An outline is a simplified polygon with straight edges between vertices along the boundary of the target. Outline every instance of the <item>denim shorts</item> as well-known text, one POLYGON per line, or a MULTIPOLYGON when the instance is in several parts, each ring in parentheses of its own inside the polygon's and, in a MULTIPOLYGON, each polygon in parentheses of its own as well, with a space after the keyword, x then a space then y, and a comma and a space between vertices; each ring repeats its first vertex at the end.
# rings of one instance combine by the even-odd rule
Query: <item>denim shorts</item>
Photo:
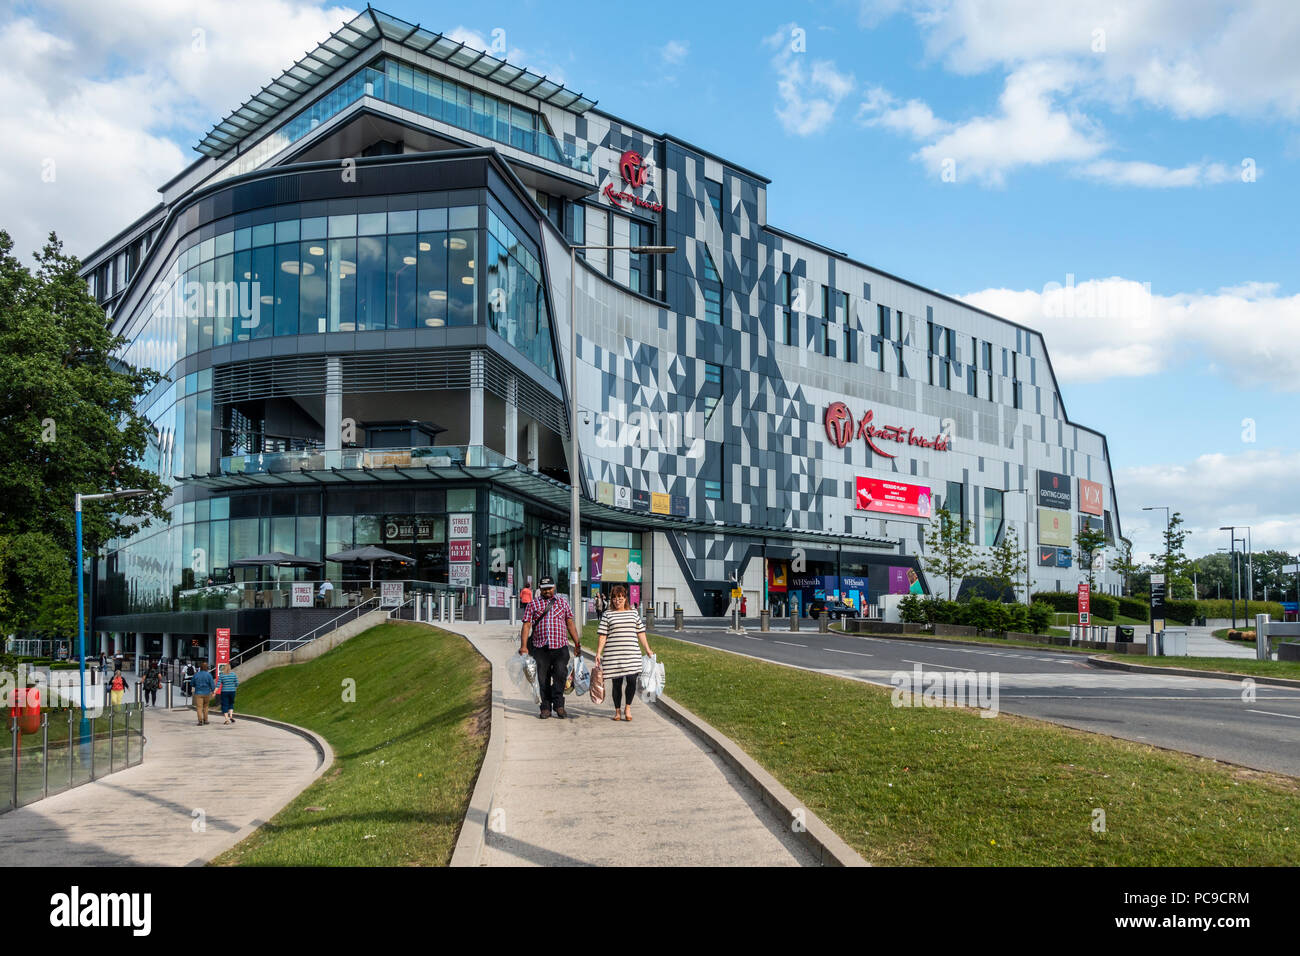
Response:
POLYGON ((226 713, 232 710, 235 698, 236 691, 221 691, 220 698, 221 713, 226 713))

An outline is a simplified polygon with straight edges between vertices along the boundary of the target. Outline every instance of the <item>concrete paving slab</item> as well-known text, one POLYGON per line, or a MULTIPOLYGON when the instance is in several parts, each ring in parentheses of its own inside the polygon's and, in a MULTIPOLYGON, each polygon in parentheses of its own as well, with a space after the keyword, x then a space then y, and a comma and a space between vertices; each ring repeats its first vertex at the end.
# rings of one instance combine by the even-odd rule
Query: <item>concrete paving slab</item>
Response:
MULTIPOLYGON (((732 769, 684 728, 638 700, 632 705, 632 722, 612 721, 612 696, 598 707, 587 697, 566 699, 567 719, 539 720, 532 699, 507 680, 504 684, 504 755, 494 794, 482 866, 649 865, 787 866, 816 865, 818 861, 790 829, 790 821, 779 819, 732 769)), ((449 629, 465 634, 496 668, 502 668, 519 647, 517 630, 501 622, 478 624, 458 622, 449 629)))
POLYGON ((0 866, 35 866, 190 865, 204 863, 229 848, 283 807, 315 778, 322 762, 313 743, 292 731, 242 718, 224 726, 218 712, 207 726, 197 726, 193 710, 148 708, 144 716, 145 754, 143 763, 0 816, 0 866))

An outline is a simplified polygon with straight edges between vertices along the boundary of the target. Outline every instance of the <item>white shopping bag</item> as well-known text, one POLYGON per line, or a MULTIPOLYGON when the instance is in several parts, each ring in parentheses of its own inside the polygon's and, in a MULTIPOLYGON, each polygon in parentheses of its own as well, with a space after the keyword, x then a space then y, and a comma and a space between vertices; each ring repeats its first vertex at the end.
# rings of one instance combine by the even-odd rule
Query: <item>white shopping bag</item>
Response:
POLYGON ((574 693, 579 696, 587 694, 590 690, 592 675, 584 660, 581 656, 575 656, 572 666, 573 686, 574 693))
POLYGON ((642 657, 642 670, 638 680, 641 698, 644 703, 653 704, 663 692, 665 684, 665 674, 664 665, 657 660, 657 655, 653 655, 642 657))

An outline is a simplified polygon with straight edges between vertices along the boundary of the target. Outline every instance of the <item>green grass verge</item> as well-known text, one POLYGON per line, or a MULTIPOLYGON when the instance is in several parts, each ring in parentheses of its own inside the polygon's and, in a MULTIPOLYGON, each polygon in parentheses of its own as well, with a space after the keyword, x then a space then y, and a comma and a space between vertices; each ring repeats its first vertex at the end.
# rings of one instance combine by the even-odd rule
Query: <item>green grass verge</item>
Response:
POLYGON ((1300 679, 1300 661, 1262 661, 1251 659, 1212 657, 1150 657, 1106 654, 1102 656, 1115 660, 1138 664, 1219 672, 1249 676, 1267 676, 1294 679, 1300 679))
POLYGON ((412 623, 386 623, 362 633, 313 661, 269 670, 239 686, 239 711, 289 722, 318 732, 336 752, 333 766, 263 827, 212 862, 216 865, 323 866, 443 866, 449 862, 487 743, 491 677, 488 665, 462 637, 412 623), (355 680, 355 703, 343 702, 344 683, 355 680))
POLYGON ((1293 865, 1300 822, 1300 780, 1260 773, 1006 714, 988 720, 967 709, 893 708, 889 689, 766 663, 653 635, 650 642, 666 665, 668 694, 734 740, 870 862, 888 865, 1124 865, 1189 866, 1293 865), (1105 833, 1093 830, 1095 809, 1105 811, 1105 833))

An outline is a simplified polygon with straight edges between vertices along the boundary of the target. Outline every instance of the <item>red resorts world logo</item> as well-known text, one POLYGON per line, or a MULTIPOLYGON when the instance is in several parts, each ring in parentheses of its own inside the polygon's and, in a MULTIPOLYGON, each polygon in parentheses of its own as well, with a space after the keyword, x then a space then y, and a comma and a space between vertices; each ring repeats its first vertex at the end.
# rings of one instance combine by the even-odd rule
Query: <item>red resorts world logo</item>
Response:
MULTIPOLYGON (((619 171, 624 182, 632 189, 639 189, 648 185, 650 181, 650 166, 644 159, 640 153, 634 150, 628 150, 623 152, 619 160, 619 171)), ((622 208, 626 205, 642 208, 655 213, 663 212, 663 204, 649 201, 638 196, 630 191, 616 191, 612 182, 607 182, 602 192, 614 205, 622 208)))
POLYGON ((824 424, 829 440, 838 448, 845 448, 854 437, 862 438, 873 452, 888 458, 897 456, 879 447, 877 441, 892 441, 903 444, 940 451, 950 451, 951 439, 941 434, 931 439, 916 434, 914 428, 905 429, 897 425, 875 425, 873 411, 868 409, 860 420, 855 421, 847 405, 842 402, 834 402, 827 406, 824 418, 824 424))

